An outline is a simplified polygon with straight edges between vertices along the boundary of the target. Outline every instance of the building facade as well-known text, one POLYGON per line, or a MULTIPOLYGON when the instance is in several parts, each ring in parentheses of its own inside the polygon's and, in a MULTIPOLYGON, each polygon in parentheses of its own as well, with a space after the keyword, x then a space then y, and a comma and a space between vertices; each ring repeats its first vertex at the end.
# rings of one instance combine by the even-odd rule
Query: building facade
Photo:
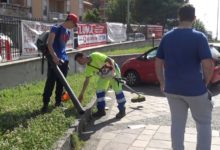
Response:
POLYGON ((72 12, 76 14, 81 18, 84 12, 88 9, 94 8, 93 7, 93 5, 90 0, 0 0, 0 15, 13 16, 18 17, 33 18, 37 18, 47 20, 63 20, 69 12, 72 12))

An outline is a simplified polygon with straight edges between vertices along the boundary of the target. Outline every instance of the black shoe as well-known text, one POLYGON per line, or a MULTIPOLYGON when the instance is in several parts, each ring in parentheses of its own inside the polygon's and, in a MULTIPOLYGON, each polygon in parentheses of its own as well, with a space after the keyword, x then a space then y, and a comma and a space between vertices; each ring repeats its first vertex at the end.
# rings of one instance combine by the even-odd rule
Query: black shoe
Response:
POLYGON ((64 107, 62 103, 55 103, 55 107, 64 107))
POLYGON ((41 112, 44 113, 48 112, 48 106, 47 105, 43 105, 42 109, 41 107, 41 112))
POLYGON ((99 118, 106 115, 106 114, 105 110, 99 110, 93 114, 91 115, 95 118, 99 118))
POLYGON ((118 111, 120 112, 116 114, 116 119, 120 119, 124 117, 126 115, 125 108, 122 109, 118 111))

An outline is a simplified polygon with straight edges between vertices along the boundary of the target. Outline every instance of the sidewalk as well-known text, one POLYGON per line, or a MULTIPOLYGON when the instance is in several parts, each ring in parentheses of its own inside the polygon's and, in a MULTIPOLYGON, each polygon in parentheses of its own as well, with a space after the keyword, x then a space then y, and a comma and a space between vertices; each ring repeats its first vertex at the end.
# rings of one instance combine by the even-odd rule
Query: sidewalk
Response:
MULTIPOLYGON (((127 98, 126 109, 127 115, 123 119, 119 120, 115 120, 115 115, 118 111, 113 91, 109 91, 107 99, 109 108, 107 111, 107 116, 101 118, 91 123, 91 124, 82 135, 82 138, 86 141, 84 150, 166 150, 171 149, 170 128, 170 118, 169 107, 165 97, 151 96, 146 96, 146 101, 139 103, 131 103, 129 99, 135 96, 129 92, 125 92, 126 100, 127 98)), ((193 127, 187 127, 185 135, 185 150, 196 150, 196 129, 193 127)), ((220 150, 220 142, 219 131, 213 129, 212 136, 212 150, 220 150)))

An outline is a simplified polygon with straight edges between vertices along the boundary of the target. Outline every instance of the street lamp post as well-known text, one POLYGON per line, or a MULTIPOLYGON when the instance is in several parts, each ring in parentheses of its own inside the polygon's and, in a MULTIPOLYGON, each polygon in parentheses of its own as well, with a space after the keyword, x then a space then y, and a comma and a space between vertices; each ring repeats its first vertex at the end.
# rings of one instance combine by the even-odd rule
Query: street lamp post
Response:
POLYGON ((216 36, 216 42, 218 39, 218 30, 219 16, 219 0, 218 0, 217 9, 217 23, 216 36))
POLYGON ((155 43, 154 45, 155 39, 155 33, 152 33, 151 37, 152 35, 152 47, 154 47, 155 43))
POLYGON ((127 41, 128 39, 128 34, 130 31, 130 4, 131 0, 127 0, 127 41))

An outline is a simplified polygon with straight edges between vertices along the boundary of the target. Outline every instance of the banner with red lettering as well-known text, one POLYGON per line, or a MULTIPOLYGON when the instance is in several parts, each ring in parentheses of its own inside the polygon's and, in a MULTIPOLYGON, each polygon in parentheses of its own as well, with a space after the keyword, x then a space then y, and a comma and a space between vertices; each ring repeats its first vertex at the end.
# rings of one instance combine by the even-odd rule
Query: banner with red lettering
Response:
POLYGON ((102 23, 104 24, 78 24, 78 48, 88 47, 91 46, 95 46, 105 44, 107 43, 107 29, 106 24, 102 23))
MULTIPOLYGON (((46 31, 50 29, 53 24, 44 23, 35 21, 30 21, 22 20, 21 24, 22 36, 22 55, 23 57, 28 56, 35 56, 39 54, 39 53, 35 44, 38 37, 41 33, 46 31)), ((71 32, 70 40, 67 42, 66 46, 66 50, 73 49, 73 32, 71 32)))
POLYGON ((148 39, 152 38, 152 34, 156 35, 155 36, 155 37, 153 38, 158 39, 162 38, 163 34, 163 26, 159 25, 146 25, 147 33, 147 37, 148 39))

